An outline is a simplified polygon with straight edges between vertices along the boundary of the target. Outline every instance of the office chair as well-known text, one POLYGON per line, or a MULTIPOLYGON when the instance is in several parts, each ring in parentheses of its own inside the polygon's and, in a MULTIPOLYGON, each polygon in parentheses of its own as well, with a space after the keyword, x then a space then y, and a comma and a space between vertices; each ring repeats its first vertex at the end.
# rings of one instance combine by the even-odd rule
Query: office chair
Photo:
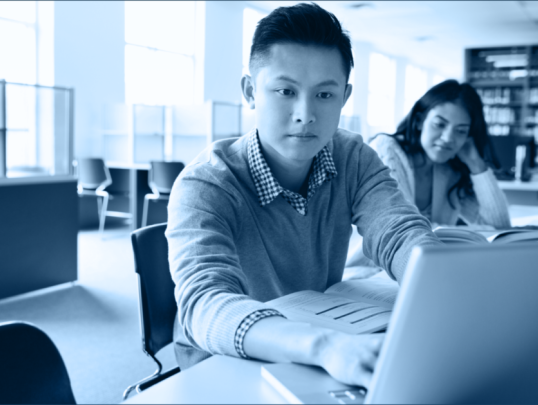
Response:
POLYGON ((90 196, 98 196, 97 200, 99 219, 99 230, 101 234, 104 230, 106 216, 113 216, 117 217, 130 218, 130 214, 126 213, 107 210, 109 199, 114 198, 105 189, 112 184, 112 180, 109 169, 101 158, 82 158, 75 162, 78 170, 78 194, 81 196, 89 195, 90 196))
POLYGON ((46 333, 30 323, 15 321, 0 324, 0 387, 0 403, 25 404, 76 404, 67 370, 58 349, 46 333))
POLYGON ((135 262, 135 270, 138 276, 139 294, 139 308, 142 343, 142 350, 156 362, 158 368, 153 374, 130 386, 124 392, 123 399, 125 400, 134 388, 139 393, 153 385, 179 372, 179 366, 162 373, 162 365, 155 356, 164 347, 173 341, 173 329, 174 321, 177 311, 177 305, 174 295, 174 283, 171 277, 168 260, 168 245, 165 235, 166 223, 145 227, 132 232, 131 238, 135 262))
POLYGON ((169 200, 169 196, 175 180, 185 166, 182 162, 174 162, 152 161, 148 182, 152 192, 145 195, 143 209, 142 227, 146 226, 147 222, 149 203, 150 200, 157 201, 165 201, 169 200))

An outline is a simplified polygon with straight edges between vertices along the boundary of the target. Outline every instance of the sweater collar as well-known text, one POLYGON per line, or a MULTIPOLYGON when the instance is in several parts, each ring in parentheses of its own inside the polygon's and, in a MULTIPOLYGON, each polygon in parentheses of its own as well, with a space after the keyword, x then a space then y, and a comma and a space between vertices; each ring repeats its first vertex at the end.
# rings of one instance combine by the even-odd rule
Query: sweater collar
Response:
POLYGON ((309 178, 308 190, 306 199, 299 194, 283 188, 274 177, 266 161, 260 146, 258 131, 254 129, 247 134, 248 140, 248 160, 249 168, 255 184, 259 200, 262 207, 272 202, 280 193, 301 215, 306 215, 306 207, 309 200, 323 183, 336 177, 337 173, 333 159, 327 145, 315 156, 309 178))

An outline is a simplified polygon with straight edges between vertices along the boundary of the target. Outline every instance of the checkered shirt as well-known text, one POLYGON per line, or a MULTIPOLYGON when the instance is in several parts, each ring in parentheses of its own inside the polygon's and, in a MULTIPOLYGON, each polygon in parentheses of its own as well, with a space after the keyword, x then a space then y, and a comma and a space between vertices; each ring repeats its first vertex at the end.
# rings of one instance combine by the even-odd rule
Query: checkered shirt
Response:
POLYGON ((262 207, 273 201, 278 195, 282 194, 283 198, 300 214, 304 216, 307 214, 307 207, 308 203, 318 189, 325 181, 329 181, 337 176, 337 172, 331 155, 326 145, 315 157, 309 178, 307 197, 305 198, 301 195, 292 191, 283 188, 273 176, 261 150, 257 129, 253 129, 248 136, 248 160, 250 171, 255 183, 259 200, 262 207))
POLYGON ((264 318, 272 316, 277 316, 284 317, 281 313, 275 310, 271 309, 265 309, 263 310, 259 310, 252 313, 245 318, 243 320, 236 331, 234 340, 235 348, 240 357, 247 359, 249 358, 244 351, 243 346, 244 337, 252 325, 258 321, 264 318))

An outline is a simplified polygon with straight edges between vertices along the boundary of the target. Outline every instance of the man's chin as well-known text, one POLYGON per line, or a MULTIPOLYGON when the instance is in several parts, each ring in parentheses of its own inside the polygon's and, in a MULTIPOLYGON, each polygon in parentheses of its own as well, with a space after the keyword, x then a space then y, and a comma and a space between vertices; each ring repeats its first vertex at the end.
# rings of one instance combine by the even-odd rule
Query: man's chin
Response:
POLYGON ((318 153, 321 148, 317 147, 317 145, 283 145, 280 150, 281 155, 288 160, 293 161, 309 161, 313 159, 318 153))

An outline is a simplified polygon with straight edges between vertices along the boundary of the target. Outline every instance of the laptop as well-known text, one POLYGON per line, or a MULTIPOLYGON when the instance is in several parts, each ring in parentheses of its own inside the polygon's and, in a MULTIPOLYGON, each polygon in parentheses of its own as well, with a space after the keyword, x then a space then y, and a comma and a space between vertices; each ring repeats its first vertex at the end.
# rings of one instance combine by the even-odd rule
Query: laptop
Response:
POLYGON ((416 247, 409 261, 369 390, 339 383, 321 368, 295 364, 269 364, 262 366, 262 376, 290 403, 538 403, 538 243, 533 242, 503 245, 487 245, 416 247))

